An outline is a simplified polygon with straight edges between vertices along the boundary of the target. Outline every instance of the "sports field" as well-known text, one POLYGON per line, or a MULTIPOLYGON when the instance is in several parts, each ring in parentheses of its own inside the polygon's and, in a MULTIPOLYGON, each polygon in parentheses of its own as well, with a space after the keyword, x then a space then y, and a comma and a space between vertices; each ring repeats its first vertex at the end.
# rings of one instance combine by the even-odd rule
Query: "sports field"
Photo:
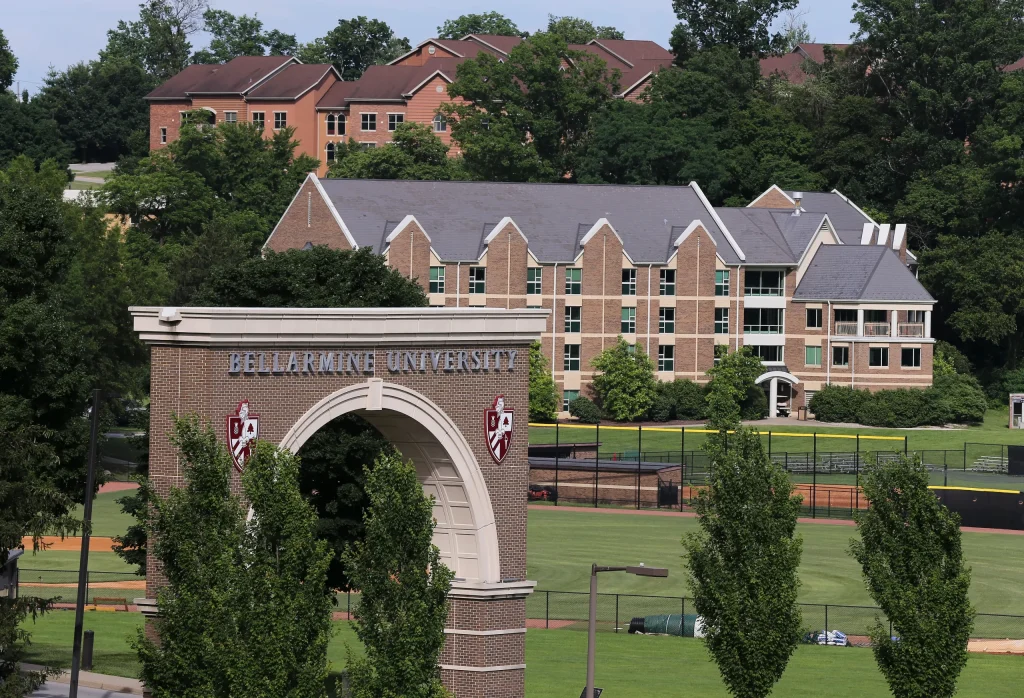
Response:
MULTIPOLYGON (((612 696, 666 698, 689 694, 707 698, 724 698, 728 695, 700 640, 604 633, 598 636, 596 683, 612 696)), ((774 694, 794 698, 815 698, 822 695, 839 694, 853 698, 873 698, 889 694, 869 649, 799 646, 774 694)), ((532 698, 563 698, 577 695, 585 681, 586 633, 567 630, 528 630, 526 645, 526 694, 532 698)), ((137 614, 87 612, 85 627, 96 632, 95 668, 96 672, 137 677, 139 667, 128 641, 142 621, 137 614)), ((1024 665, 1024 657, 972 654, 962 675, 958 695, 967 698, 987 698, 1016 695, 1024 665)), ((69 639, 73 628, 74 613, 63 611, 48 615, 33 626, 32 660, 66 666, 70 663, 69 639)), ((347 644, 357 653, 361 649, 348 621, 336 622, 336 633, 328 652, 334 671, 344 668, 347 644)))

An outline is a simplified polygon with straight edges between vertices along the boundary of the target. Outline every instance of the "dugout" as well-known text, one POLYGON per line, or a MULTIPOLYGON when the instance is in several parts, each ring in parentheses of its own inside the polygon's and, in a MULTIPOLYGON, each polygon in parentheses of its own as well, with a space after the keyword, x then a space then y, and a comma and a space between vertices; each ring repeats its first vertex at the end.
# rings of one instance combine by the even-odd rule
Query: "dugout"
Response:
POLYGON ((1024 530, 1024 492, 1017 491, 950 487, 931 487, 940 501, 948 508, 960 515, 962 526, 1017 530, 1024 530))

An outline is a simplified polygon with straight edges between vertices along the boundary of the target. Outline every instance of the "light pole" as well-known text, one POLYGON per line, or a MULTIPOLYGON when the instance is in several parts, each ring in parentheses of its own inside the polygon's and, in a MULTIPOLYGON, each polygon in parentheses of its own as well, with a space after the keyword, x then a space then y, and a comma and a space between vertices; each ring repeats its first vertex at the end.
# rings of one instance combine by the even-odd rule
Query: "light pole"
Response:
POLYGON ((639 576, 656 577, 668 577, 668 570, 664 568, 648 568, 643 565, 619 567, 599 566, 595 562, 592 566, 590 581, 588 643, 587 670, 586 685, 583 698, 594 698, 595 649, 596 639, 597 593, 597 573, 602 572, 625 572, 639 576))

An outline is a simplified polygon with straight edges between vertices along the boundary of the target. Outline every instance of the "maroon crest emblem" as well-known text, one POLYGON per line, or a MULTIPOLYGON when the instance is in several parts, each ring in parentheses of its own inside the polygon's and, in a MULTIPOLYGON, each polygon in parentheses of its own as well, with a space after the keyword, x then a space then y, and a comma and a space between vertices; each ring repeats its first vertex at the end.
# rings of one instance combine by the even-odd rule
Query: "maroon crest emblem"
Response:
POLYGON ((495 398, 492 408, 485 410, 485 432, 488 448, 495 462, 501 463, 509 450, 513 434, 513 424, 514 410, 506 409, 504 405, 504 396, 500 395, 495 398))
POLYGON ((259 415, 250 414, 248 400, 244 400, 239 403, 235 414, 227 416, 227 435, 229 448, 235 466, 239 471, 243 470, 245 462, 250 456, 252 444, 259 436, 259 415))

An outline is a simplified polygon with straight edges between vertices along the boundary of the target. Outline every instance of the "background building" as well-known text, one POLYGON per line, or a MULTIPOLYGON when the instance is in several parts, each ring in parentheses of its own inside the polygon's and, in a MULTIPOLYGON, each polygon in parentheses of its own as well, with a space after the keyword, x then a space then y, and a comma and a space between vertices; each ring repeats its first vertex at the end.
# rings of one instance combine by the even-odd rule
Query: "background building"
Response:
POLYGON ((935 301, 916 280, 906 248, 905 226, 879 225, 839 192, 795 193, 772 187, 745 208, 712 207, 696 183, 684 187, 319 179, 310 175, 265 244, 276 251, 322 245, 338 248, 368 247, 386 256, 390 265, 423 285, 433 306, 542 307, 553 311, 541 344, 566 404, 586 387, 593 375, 592 359, 621 335, 653 358, 661 381, 682 378, 703 381, 718 352, 749 346, 768 368, 761 380, 772 397, 771 412, 784 414, 802 405, 826 382, 872 389, 929 386, 932 381, 931 309, 935 301))

